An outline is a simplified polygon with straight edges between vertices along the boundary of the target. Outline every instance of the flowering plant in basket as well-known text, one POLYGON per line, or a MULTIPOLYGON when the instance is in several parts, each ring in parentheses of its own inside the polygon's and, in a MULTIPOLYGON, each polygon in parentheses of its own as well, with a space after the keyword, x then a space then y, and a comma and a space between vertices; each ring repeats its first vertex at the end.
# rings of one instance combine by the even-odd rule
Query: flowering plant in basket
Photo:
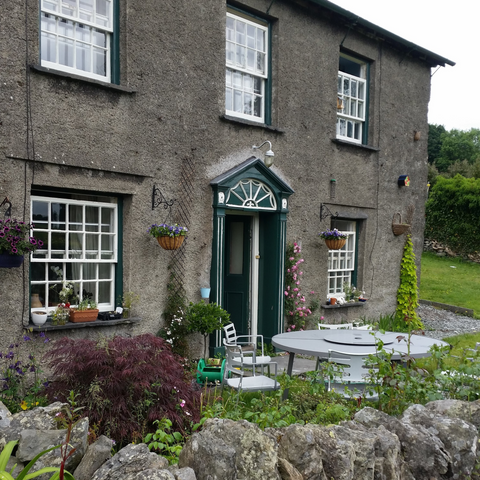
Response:
POLYGON ((18 255, 19 256, 27 254, 43 246, 43 242, 40 240, 30 236, 30 230, 34 227, 33 224, 27 223, 14 219, 8 219, 6 220, 0 220, 0 254, 18 255))
POLYGON ((188 231, 189 230, 185 227, 180 226, 177 224, 170 225, 163 223, 159 225, 153 224, 147 231, 150 235, 156 238, 163 236, 168 236, 172 237, 185 236, 188 231))
POLYGON ((335 228, 331 230, 327 230, 319 234, 322 239, 331 240, 333 240, 346 239, 348 235, 339 231, 337 231, 339 230, 335 228))

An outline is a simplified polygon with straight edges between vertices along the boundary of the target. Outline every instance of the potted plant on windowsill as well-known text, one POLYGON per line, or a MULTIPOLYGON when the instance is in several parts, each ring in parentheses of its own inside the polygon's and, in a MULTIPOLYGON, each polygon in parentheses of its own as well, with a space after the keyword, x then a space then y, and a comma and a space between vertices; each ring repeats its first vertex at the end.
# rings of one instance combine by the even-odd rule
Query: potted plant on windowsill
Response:
POLYGON ((18 267, 23 263, 25 254, 28 254, 43 246, 42 241, 30 236, 30 230, 34 227, 33 224, 27 223, 14 219, 9 219, 5 220, 0 220, 0 268, 11 268, 18 267))
POLYGON ((163 223, 159 225, 154 224, 148 229, 148 233, 155 238, 156 238, 159 244, 163 249, 170 250, 175 250, 179 248, 182 244, 188 231, 187 227, 182 227, 177 224, 170 225, 163 223))
POLYGON ((335 228, 333 229, 324 231, 319 234, 321 238, 325 240, 325 243, 330 250, 339 250, 345 245, 346 241, 348 235, 339 231, 335 228))
POLYGON ((85 298, 79 302, 77 308, 70 308, 70 322, 78 323, 81 322, 89 322, 94 321, 97 319, 99 311, 95 302, 89 298, 85 298))

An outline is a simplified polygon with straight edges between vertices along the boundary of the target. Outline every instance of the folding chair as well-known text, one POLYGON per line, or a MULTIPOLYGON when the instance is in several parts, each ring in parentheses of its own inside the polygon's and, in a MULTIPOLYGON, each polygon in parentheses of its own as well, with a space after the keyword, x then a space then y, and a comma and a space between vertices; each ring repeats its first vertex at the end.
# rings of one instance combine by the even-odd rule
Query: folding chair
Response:
MULTIPOLYGON (((238 345, 225 344, 226 361, 224 377, 221 385, 225 384, 239 391, 266 391, 279 389, 280 385, 277 380, 277 362, 270 362, 270 364, 275 366, 275 372, 273 378, 263 375, 251 375, 245 370, 245 366, 242 347, 238 345)), ((255 364, 247 364, 250 366, 255 370, 255 364)))

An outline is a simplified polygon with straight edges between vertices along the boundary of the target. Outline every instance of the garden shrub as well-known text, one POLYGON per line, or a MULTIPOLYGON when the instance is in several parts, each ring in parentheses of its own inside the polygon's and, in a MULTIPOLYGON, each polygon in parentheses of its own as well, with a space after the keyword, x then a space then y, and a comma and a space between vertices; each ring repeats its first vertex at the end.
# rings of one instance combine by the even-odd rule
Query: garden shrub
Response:
POLYGON ((450 179, 439 177, 431 191, 426 206, 426 218, 425 237, 439 242, 449 247, 459 254, 468 254, 480 251, 480 179, 468 178, 457 175, 450 179))
POLYGON ((423 329, 423 325, 416 312, 418 305, 418 291, 415 258, 411 236, 407 235, 404 251, 401 263, 400 276, 400 284, 397 293, 397 305, 395 315, 399 321, 403 320, 408 328, 408 330, 414 330, 423 329))
POLYGON ((105 339, 97 341, 82 339, 75 340, 67 338, 59 339, 47 354, 48 363, 54 374, 51 382, 47 389, 48 399, 65 401, 71 391, 75 392, 78 404, 84 407, 82 414, 88 417, 91 424, 98 426, 98 434, 104 434, 115 440, 120 446, 142 438, 149 432, 155 432, 154 421, 165 417, 171 421, 174 429, 182 433, 188 432, 193 424, 199 422, 199 401, 200 393, 196 389, 191 377, 187 376, 178 356, 174 355, 169 346, 163 339, 150 334, 128 338, 117 336, 111 339, 105 339))

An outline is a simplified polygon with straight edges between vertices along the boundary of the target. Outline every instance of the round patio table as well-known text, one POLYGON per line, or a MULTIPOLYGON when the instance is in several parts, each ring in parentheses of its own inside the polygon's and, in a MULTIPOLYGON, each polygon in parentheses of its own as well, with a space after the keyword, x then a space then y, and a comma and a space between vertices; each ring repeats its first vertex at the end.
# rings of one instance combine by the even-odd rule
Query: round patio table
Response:
POLYGON ((368 354, 374 352, 376 342, 380 339, 384 344, 384 351, 393 352, 392 360, 401 360, 407 354, 414 358, 420 358, 430 356, 429 349, 434 345, 441 347, 450 345, 444 341, 419 335, 411 335, 409 352, 408 334, 389 332, 383 334, 379 332, 362 330, 310 330, 284 333, 273 336, 272 343, 275 347, 290 353, 287 369, 287 374, 291 376, 294 359, 296 353, 320 357, 328 358, 329 349, 349 353, 361 353, 368 354))

